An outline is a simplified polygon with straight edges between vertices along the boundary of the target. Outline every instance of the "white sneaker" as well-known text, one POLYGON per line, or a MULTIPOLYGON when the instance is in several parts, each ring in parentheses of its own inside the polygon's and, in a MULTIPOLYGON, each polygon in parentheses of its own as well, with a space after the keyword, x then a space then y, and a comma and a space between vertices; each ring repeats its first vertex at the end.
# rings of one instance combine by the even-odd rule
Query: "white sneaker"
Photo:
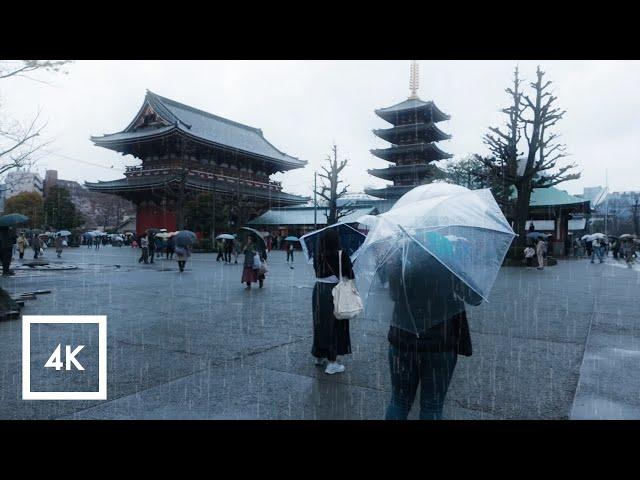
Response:
POLYGON ((344 365, 342 365, 336 362, 330 362, 327 366, 324 373, 328 374, 343 373, 345 369, 344 365))
POLYGON ((327 362, 327 359, 314 357, 314 364, 317 366, 325 366, 327 362))

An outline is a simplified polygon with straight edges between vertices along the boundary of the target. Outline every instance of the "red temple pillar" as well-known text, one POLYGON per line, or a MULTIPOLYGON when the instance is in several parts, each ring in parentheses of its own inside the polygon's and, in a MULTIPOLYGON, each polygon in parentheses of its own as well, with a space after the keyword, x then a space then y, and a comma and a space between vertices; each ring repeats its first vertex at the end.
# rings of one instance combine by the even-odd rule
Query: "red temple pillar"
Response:
POLYGON ((176 212, 172 205, 159 205, 155 202, 151 201, 143 201, 137 205, 136 232, 139 235, 150 228, 164 228, 170 231, 175 231, 177 227, 176 212))

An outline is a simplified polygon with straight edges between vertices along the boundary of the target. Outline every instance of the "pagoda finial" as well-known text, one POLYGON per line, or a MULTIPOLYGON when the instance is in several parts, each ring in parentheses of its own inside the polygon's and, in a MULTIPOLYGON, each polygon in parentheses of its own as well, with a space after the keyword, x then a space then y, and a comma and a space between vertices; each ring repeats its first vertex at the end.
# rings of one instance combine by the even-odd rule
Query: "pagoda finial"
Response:
POLYGON ((409 83, 411 95, 410 94, 409 99, 418 99, 417 91, 419 87, 419 64, 414 60, 412 60, 410 68, 410 79, 409 83))

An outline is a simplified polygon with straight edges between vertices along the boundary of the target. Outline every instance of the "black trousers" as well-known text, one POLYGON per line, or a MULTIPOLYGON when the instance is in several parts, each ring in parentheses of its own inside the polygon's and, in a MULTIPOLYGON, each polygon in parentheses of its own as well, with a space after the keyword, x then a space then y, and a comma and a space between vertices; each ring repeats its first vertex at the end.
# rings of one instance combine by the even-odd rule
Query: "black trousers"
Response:
POLYGON ((0 257, 2 262, 2 266, 3 274, 8 274, 9 272, 10 267, 12 258, 13 248, 14 247, 10 247, 8 248, 2 248, 0 251, 0 257))

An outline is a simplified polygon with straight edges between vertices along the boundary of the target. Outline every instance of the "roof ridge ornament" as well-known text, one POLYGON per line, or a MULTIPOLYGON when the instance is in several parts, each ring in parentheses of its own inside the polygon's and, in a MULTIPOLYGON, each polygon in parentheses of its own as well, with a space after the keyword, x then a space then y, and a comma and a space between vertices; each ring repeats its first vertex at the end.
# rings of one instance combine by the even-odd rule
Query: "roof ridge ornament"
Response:
POLYGON ((407 99, 419 99, 417 92, 419 88, 419 65, 416 60, 412 60, 410 68, 410 76, 409 85, 411 94, 407 99))

